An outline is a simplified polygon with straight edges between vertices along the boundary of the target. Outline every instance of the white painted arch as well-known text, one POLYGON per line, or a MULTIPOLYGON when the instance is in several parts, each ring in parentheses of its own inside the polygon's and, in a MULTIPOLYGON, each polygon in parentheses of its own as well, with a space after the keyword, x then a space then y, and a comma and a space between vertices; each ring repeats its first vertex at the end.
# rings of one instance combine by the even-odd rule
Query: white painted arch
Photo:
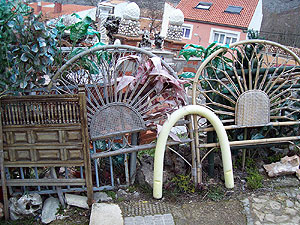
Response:
POLYGON ((165 149, 169 133, 170 133, 171 129, 179 119, 187 115, 197 115, 202 116, 209 120, 212 125, 216 131, 217 135, 219 139, 221 149, 225 183, 226 188, 233 188, 234 184, 232 164, 230 147, 227 135, 224 127, 222 123, 218 117, 210 110, 202 106, 196 105, 190 105, 181 108, 172 113, 168 120, 164 124, 157 140, 154 162, 154 167, 153 190, 153 196, 156 200, 162 198, 163 174, 163 165, 165 149))

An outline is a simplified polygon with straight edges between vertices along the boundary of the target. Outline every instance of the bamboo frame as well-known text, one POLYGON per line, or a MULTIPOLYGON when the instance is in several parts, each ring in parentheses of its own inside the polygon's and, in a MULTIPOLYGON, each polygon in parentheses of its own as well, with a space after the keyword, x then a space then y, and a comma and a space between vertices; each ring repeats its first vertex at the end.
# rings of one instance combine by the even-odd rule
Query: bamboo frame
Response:
MULTIPOLYGON (((293 98, 290 92, 299 89, 300 58, 293 52, 284 46, 277 43, 265 40, 255 40, 242 41, 231 44, 228 48, 221 48, 205 59, 199 68, 193 81, 192 90, 192 105, 198 105, 198 94, 203 96, 207 99, 205 106, 213 111, 220 116, 224 116, 223 122, 227 131, 235 129, 245 129, 256 128, 266 126, 288 126, 299 125, 300 121, 292 118, 294 114, 300 111, 289 105, 283 105, 288 100, 294 104, 300 100, 293 98), (270 122, 266 124, 239 126, 235 124, 236 118, 236 105, 240 96, 248 90, 259 91, 263 91, 270 98, 270 122), (217 60, 224 67, 216 66, 212 61, 217 60), (246 48, 252 49, 251 53, 246 54, 246 48), (276 115, 283 110, 286 111, 284 115, 276 115), (217 98, 210 97, 213 93, 217 98), (201 88, 202 83, 206 85, 201 88), (227 56, 227 59, 222 58, 227 56), (219 100, 224 98, 224 101, 219 100), (226 59, 232 60, 231 62, 226 59)), ((197 161, 198 165, 198 178, 201 171, 200 148, 219 147, 218 143, 208 143, 200 144, 199 136, 199 132, 205 132, 214 131, 213 127, 201 126, 198 124, 197 117, 194 116, 195 137, 197 161)), ((299 140, 300 136, 271 138, 256 140, 247 140, 246 135, 244 141, 234 141, 230 142, 230 146, 243 146, 259 144, 280 143, 291 141, 299 140)))
MULTIPOLYGON (((251 140, 235 141, 229 142, 230 146, 246 146, 258 144, 269 144, 273 143, 274 144, 283 143, 287 143, 287 142, 300 140, 300 136, 293 136, 291 137, 270 138, 264 139, 251 140)), ((220 146, 219 143, 210 143, 206 144, 200 144, 199 143, 198 148, 205 148, 218 147, 220 146)))
MULTIPOLYGON (((271 122, 267 124, 254 126, 250 126, 253 128, 265 126, 289 126, 296 125, 300 124, 300 121, 289 121, 287 122, 271 122)), ((240 129, 247 128, 247 126, 240 126, 234 125, 230 125, 228 126, 224 126, 225 130, 240 129)), ((199 128, 199 132, 205 132, 214 131, 214 128, 212 127, 208 127, 206 128, 199 128)))
MULTIPOLYGON (((26 179, 21 175, 21 179, 9 179, 4 184, 5 178, 4 169, 1 170, 2 176, 2 185, 5 199, 5 190, 6 186, 38 186, 57 186, 57 191, 63 204, 62 191, 61 186, 82 186, 86 185, 88 202, 91 206, 93 199, 93 188, 92 184, 88 133, 87 128, 86 101, 85 93, 83 92, 76 95, 43 95, 14 97, 10 96, 1 98, 0 104, 1 112, 0 117, 3 121, 0 124, 0 150, 4 150, 6 159, 5 157, 3 168, 19 168, 22 174, 23 167, 50 167, 53 179, 26 179), (63 167, 84 166, 85 170, 85 178, 71 179, 57 179, 54 167, 63 167), (5 140, 4 146, 2 141, 5 140)), ((4 154, 0 152, 1 156, 4 154)))
MULTIPOLYGON (((4 161, 3 141, 2 124, 2 119, 1 110, 0 113, 0 161, 1 179, 1 183, 3 196, 4 204, 4 212, 5 220, 7 220, 9 219, 9 215, 8 204, 9 204, 8 199, 7 185, 5 172, 4 161)), ((1 102, 0 105, 1 107, 1 102)))
POLYGON ((90 155, 89 142, 88 126, 87 121, 87 120, 86 97, 84 89, 80 89, 79 92, 79 103, 81 107, 80 114, 81 119, 82 123, 81 125, 83 149, 84 151, 84 163, 86 174, 87 198, 88 196, 88 205, 91 206, 93 202, 93 191, 92 176, 90 155))

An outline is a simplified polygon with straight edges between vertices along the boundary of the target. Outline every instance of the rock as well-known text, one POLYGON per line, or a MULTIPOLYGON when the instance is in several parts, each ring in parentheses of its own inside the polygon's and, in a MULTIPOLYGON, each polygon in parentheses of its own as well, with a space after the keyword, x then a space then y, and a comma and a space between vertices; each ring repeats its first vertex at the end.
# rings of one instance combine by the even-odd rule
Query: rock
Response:
POLYGON ((10 198, 9 200, 10 216, 12 220, 17 220, 26 216, 31 215, 35 216, 39 213, 37 212, 42 209, 42 199, 40 195, 36 193, 32 194, 30 194, 24 195, 18 199, 15 197, 10 198))
POLYGON ((281 159, 281 161, 279 162, 274 163, 265 165, 263 166, 270 177, 274 177, 282 175, 293 174, 296 172, 299 167, 300 163, 300 159, 299 156, 295 155, 290 157, 287 156, 281 159))
POLYGON ((252 206, 254 209, 259 210, 265 206, 262 204, 257 203, 253 203, 252 206))
POLYGON ((253 211, 257 217, 258 217, 259 221, 263 221, 265 216, 264 213, 263 213, 259 211, 254 209, 253 211))
POLYGON ((276 179, 273 179, 272 182, 272 186, 275 188, 292 187, 299 187, 300 183, 300 181, 295 177, 288 177, 284 176, 286 177, 280 177, 276 179))
POLYGON ((275 216, 272 214, 267 214, 265 217, 265 219, 266 221, 274 223, 275 221, 275 216))
POLYGON ((111 201, 112 199, 112 198, 108 196, 105 192, 98 192, 94 193, 94 200, 96 203, 100 201, 100 202, 104 202, 111 201))
POLYGON ((120 196, 126 196, 128 194, 125 190, 121 189, 120 188, 117 192, 117 195, 120 196))
POLYGON ((299 216, 295 216, 292 218, 292 222, 295 224, 299 224, 300 221, 300 217, 299 216))
POLYGON ((297 210, 290 208, 286 208, 285 211, 286 214, 289 214, 293 216, 297 215, 298 211, 297 213, 297 210))
POLYGON ((258 198, 254 197, 253 200, 254 202, 259 203, 264 203, 268 200, 262 198, 258 198))
POLYGON ((119 206, 115 204, 99 203, 94 203, 92 206, 90 221, 89 225, 122 225, 124 224, 122 215, 119 206))
POLYGON ((4 215, 3 210, 4 207, 2 203, 0 201, 0 217, 1 219, 4 215))
POLYGON ((293 207, 294 205, 294 203, 288 199, 286 201, 286 206, 289 207, 293 207))
POLYGON ((153 175, 154 161, 153 157, 150 156, 146 154, 142 156, 141 165, 140 170, 138 171, 136 179, 138 183, 142 185, 147 184, 152 187, 153 187, 153 175))
POLYGON ((140 193, 139 195, 139 192, 135 191, 133 195, 135 197, 139 197, 140 193))
POLYGON ((296 175, 299 180, 300 180, 300 169, 297 169, 296 171, 296 175))
POLYGON ((289 218, 290 217, 286 215, 282 215, 280 216, 276 216, 276 222, 281 223, 287 221, 289 218))
POLYGON ((56 218, 57 211, 59 208, 59 206, 60 204, 58 199, 53 197, 50 197, 46 199, 43 206, 41 219, 42 223, 48 224, 49 223, 57 219, 56 218))
POLYGON ((66 203, 69 205, 78 207, 82 208, 89 209, 89 207, 87 203, 87 197, 85 196, 76 195, 72 194, 65 194, 66 203))
POLYGON ((269 202, 271 209, 275 210, 279 210, 281 208, 281 204, 279 202, 275 201, 270 201, 270 204, 269 202))

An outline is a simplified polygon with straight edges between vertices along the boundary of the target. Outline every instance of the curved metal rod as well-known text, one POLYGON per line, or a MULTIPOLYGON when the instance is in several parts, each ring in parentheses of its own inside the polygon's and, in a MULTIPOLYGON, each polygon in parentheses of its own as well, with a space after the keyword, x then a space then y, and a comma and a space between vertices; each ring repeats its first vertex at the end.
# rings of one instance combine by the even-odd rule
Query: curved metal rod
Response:
POLYGON ((153 193, 153 198, 159 199, 162 197, 163 175, 163 165, 165 149, 169 133, 171 129, 179 119, 187 115, 196 114, 204 117, 209 120, 212 125, 215 129, 219 140, 221 149, 225 183, 226 188, 233 188, 234 184, 232 164, 230 147, 227 135, 224 127, 222 123, 218 117, 210 110, 202 106, 196 105, 190 105, 181 108, 172 113, 168 120, 164 124, 157 140, 154 163, 153 193))
MULTIPOLYGON (((78 59, 82 58, 84 56, 94 52, 103 50, 104 51, 117 49, 122 50, 126 50, 135 51, 135 52, 144 54, 151 58, 152 57, 157 57, 157 55, 156 55, 151 52, 144 49, 132 46, 126 45, 105 45, 103 46, 98 46, 93 48, 87 49, 87 50, 80 53, 73 57, 69 60, 56 72, 52 78, 50 83, 49 83, 48 87, 49 91, 52 88, 53 84, 53 80, 56 80, 61 74, 64 71, 78 59)), ((170 72, 172 76, 178 78, 177 75, 171 67, 163 60, 162 61, 162 65, 170 72)))

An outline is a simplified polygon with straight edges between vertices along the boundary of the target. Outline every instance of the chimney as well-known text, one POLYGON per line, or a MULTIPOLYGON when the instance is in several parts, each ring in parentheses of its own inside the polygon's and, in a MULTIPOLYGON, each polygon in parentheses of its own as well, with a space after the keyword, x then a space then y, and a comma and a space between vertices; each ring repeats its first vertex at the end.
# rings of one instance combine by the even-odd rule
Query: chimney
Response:
POLYGON ((57 3, 59 2, 55 1, 54 9, 54 13, 61 13, 62 11, 62 3, 57 3))
POLYGON ((41 12, 42 10, 42 1, 39 1, 37 4, 37 13, 41 12))

